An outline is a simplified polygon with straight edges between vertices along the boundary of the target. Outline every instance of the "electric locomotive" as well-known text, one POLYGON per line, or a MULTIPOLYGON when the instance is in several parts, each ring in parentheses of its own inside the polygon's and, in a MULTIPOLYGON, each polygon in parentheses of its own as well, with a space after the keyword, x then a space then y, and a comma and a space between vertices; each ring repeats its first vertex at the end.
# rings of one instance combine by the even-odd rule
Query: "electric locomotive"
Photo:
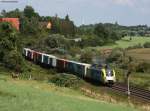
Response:
POLYGON ((86 77, 95 81, 100 82, 104 84, 114 84, 116 81, 115 73, 114 69, 112 69, 108 66, 110 65, 105 64, 95 65, 96 64, 93 65, 89 68, 87 72, 86 77))
POLYGON ((93 80, 104 84, 108 84, 111 85, 115 83, 116 81, 115 73, 114 69, 112 69, 106 64, 102 64, 98 65, 94 64, 94 65, 82 63, 69 60, 65 59, 61 59, 57 57, 52 55, 39 52, 26 48, 23 49, 23 54, 25 57, 27 59, 34 62, 34 63, 46 66, 48 68, 54 68, 58 70, 59 71, 64 72, 68 72, 73 74, 82 78, 93 80))

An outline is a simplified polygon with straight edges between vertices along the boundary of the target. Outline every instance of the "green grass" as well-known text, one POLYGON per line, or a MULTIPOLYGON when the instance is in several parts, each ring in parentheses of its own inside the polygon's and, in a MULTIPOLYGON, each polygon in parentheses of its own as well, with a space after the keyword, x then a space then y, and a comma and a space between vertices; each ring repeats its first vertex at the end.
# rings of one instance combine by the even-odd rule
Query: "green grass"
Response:
POLYGON ((136 111, 133 108, 121 105, 114 104, 103 102, 93 99, 84 96, 78 92, 70 89, 57 87, 52 84, 48 84, 44 82, 31 81, 23 80, 16 79, 16 80, 11 79, 9 76, 4 75, 0 75, 0 111, 136 111))
POLYGON ((130 79, 131 77, 130 81, 131 79, 131 83, 133 83, 137 85, 142 87, 143 88, 149 89, 150 91, 150 74, 146 73, 135 73, 131 74, 131 75, 130 79))
POLYGON ((119 48, 117 47, 122 48, 126 48, 140 44, 142 45, 143 44, 146 42, 150 42, 150 37, 132 37, 132 39, 130 42, 130 37, 124 37, 126 38, 122 38, 122 39, 118 41, 117 40, 115 44, 110 44, 103 46, 95 47, 98 49, 105 49, 110 48, 108 49, 113 48, 119 48))
MULTIPOLYGON (((136 61, 136 62, 140 61, 138 62, 143 61, 147 63, 150 63, 150 48, 140 48, 138 49, 132 49, 127 51, 127 55, 133 57, 136 61)), ((150 75, 147 71, 147 73, 135 73, 131 74, 131 82, 137 85, 150 90, 150 75)))
MULTIPOLYGON (((148 73, 142 73, 132 72, 130 76, 130 83, 131 83, 144 89, 146 89, 150 90, 150 74, 148 73)), ((116 75, 117 81, 121 82, 125 82, 125 77, 124 73, 125 73, 122 69, 116 68, 115 71, 116 71, 116 75)))

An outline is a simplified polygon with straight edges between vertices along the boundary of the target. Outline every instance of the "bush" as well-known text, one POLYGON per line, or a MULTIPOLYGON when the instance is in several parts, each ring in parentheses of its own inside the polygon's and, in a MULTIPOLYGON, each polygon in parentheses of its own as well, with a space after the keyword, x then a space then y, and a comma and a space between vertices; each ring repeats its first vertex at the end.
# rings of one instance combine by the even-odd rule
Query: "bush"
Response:
POLYGON ((58 74, 51 78, 50 79, 49 81, 57 85, 58 86, 65 87, 76 88, 80 86, 81 85, 81 81, 80 78, 79 78, 74 75, 62 73, 63 74, 58 74))
POLYGON ((94 53, 89 50, 84 50, 81 55, 80 57, 80 61, 84 63, 92 63, 93 54, 94 53))
POLYGON ((119 48, 115 48, 117 49, 113 49, 111 53, 107 59, 108 62, 116 62, 121 60, 124 54, 124 53, 123 49, 119 48))
POLYGON ((82 46, 86 47, 90 46, 93 47, 100 46, 104 45, 104 40, 101 38, 95 35, 90 36, 92 35, 87 35, 82 37, 82 43, 81 41, 82 46))
POLYGON ((69 51, 71 56, 76 56, 76 55, 81 53, 81 49, 78 47, 71 47, 69 51))
POLYGON ((12 24, 5 22, 7 23, 3 22, 5 23, 0 23, 0 31, 1 35, 0 40, 0 59, 1 57, 0 61, 5 67, 10 69, 18 73, 23 72, 25 69, 25 64, 24 60, 20 51, 20 49, 22 50, 20 43, 20 39, 18 34, 20 34, 10 25, 12 24))
POLYGON ((138 45, 131 46, 126 49, 133 49, 142 48, 144 47, 140 44, 136 44, 138 45))
POLYGON ((137 73, 138 72, 141 72, 146 73, 144 72, 150 73, 150 68, 149 70, 150 66, 150 63, 142 62, 141 64, 140 62, 136 68, 137 73))
POLYGON ((150 42, 146 42, 144 45, 144 48, 150 48, 150 42))
POLYGON ((6 53, 3 59, 3 63, 5 67, 15 71, 18 72, 22 72, 26 70, 26 68, 27 68, 23 58, 21 54, 18 52, 14 50, 13 50, 9 52, 7 52, 7 55, 6 53))

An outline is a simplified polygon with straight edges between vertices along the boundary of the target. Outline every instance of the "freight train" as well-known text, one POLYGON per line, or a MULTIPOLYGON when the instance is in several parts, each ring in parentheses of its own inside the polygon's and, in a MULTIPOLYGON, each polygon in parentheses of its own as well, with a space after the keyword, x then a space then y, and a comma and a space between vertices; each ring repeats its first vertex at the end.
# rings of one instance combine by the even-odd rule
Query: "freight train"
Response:
POLYGON ((49 68, 55 68, 59 71, 63 72, 67 72, 75 75, 82 78, 95 81, 101 83, 111 85, 109 84, 114 84, 116 82, 115 71, 112 69, 107 65, 103 66, 104 65, 94 65, 83 63, 73 61, 65 59, 62 59, 52 55, 43 53, 33 50, 32 50, 28 48, 24 48, 23 51, 23 56, 27 59, 34 62, 34 63, 43 65, 49 68))

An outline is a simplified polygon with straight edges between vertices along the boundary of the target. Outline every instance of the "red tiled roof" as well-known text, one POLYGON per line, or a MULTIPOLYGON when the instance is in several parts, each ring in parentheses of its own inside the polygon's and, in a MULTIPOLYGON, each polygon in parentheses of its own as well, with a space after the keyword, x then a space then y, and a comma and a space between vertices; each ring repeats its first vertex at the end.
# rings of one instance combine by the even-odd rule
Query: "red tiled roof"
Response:
POLYGON ((19 24, 20 26, 19 18, 0 18, 0 22, 7 22, 11 23, 13 27, 15 27, 18 31, 19 29, 19 24))

